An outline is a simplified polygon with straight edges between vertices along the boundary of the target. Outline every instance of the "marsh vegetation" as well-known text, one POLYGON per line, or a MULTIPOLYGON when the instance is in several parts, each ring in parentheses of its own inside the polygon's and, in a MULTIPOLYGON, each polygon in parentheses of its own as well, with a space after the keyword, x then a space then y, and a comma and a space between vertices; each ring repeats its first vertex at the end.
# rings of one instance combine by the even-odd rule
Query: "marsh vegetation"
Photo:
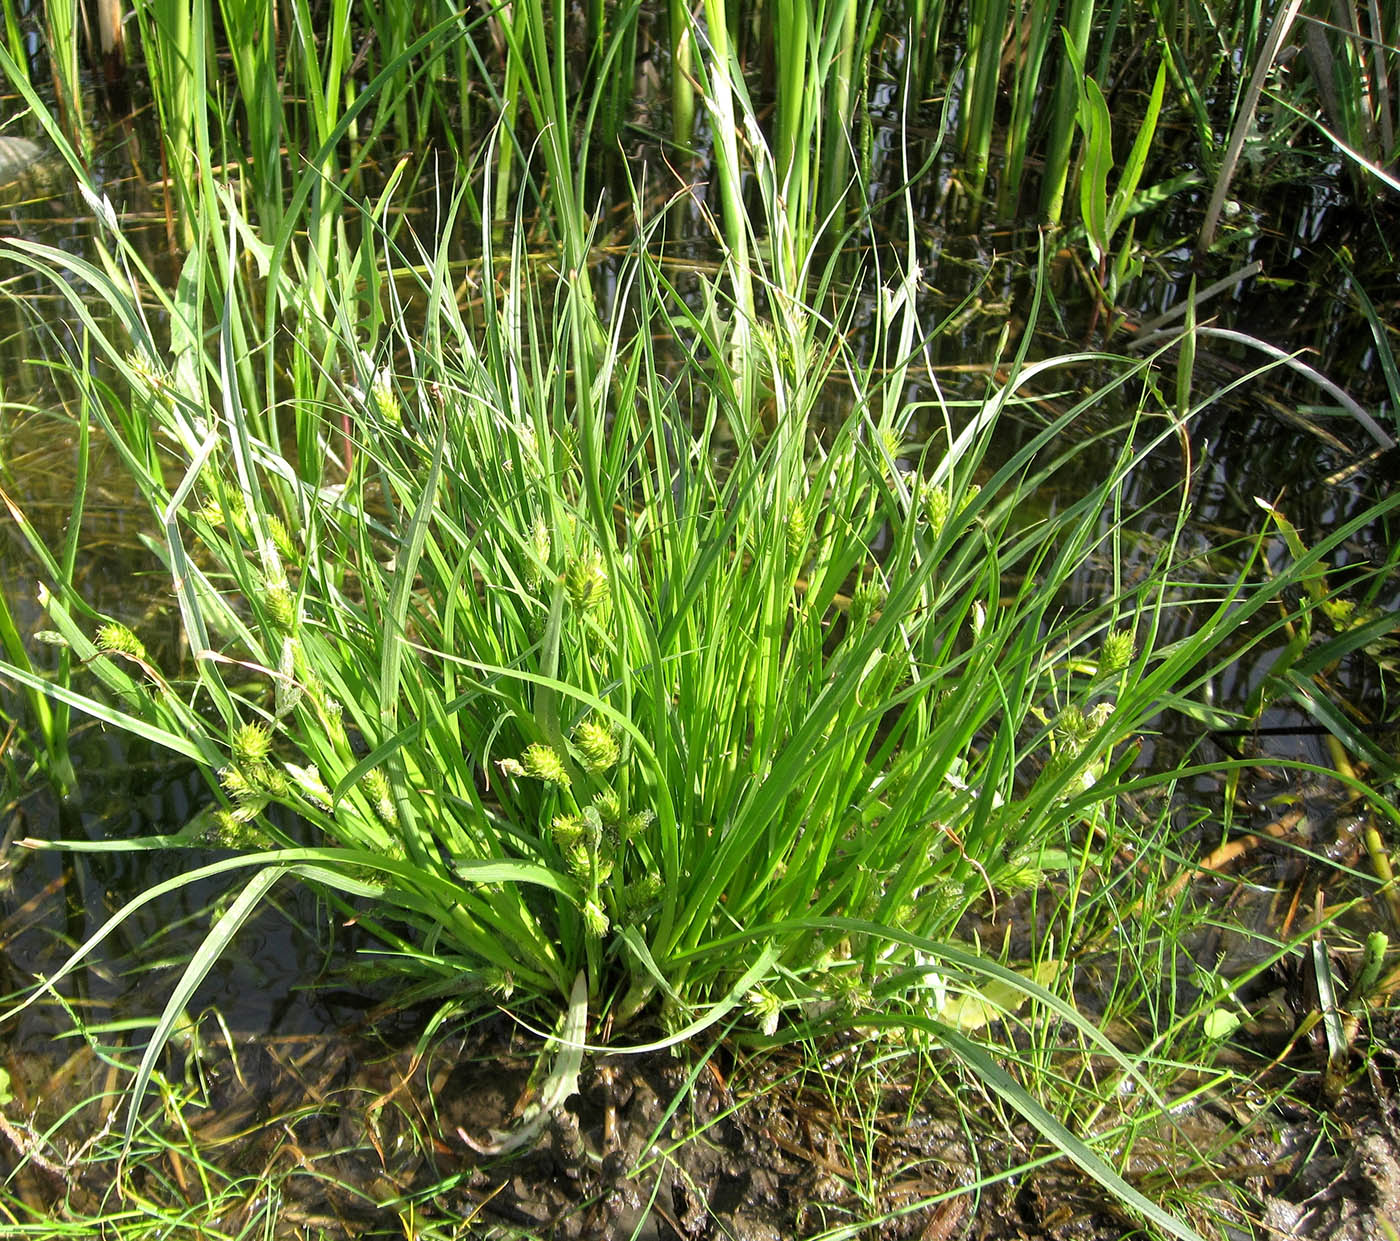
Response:
MULTIPOLYGON (((1154 1236, 1271 1235, 1258 1203, 1284 1179, 1309 1117, 1389 1097, 1393 891, 1394 433, 1400 423, 1392 256, 1370 265, 1395 219, 1396 12, 1384 2, 1315 14, 1282 7, 753 4, 452 7, 151 3, 127 21, 134 116, 106 120, 56 6, 37 32, 10 6, 3 64, 24 138, 85 206, 69 234, 30 217, 1 244, 17 376, 0 409, 12 564, 0 610, 10 881, 4 942, 28 935, 6 982, 14 1047, 70 1036, 82 1053, 1 1085, 6 1218, 15 1235, 336 1235, 368 1229, 442 1236, 997 1235, 931 1166, 995 1136, 973 1190, 1020 1175, 1052 1197, 1099 1186, 1097 1227, 1154 1236), (269 925, 307 961, 291 980, 356 993, 411 1051, 347 1082, 351 1056, 311 1034, 304 1057, 231 1023, 211 994, 269 925), (83 811, 112 771, 154 754, 164 801, 133 828, 83 811), (1259 331, 1242 312, 1324 253, 1276 331, 1259 331), (544 1158, 576 1188, 521 1191, 515 1167, 544 1158), (162 984, 114 1005, 107 983, 157 963, 162 984), (129 591, 93 585, 102 556, 143 575, 129 591), (1238 464, 1229 435, 1249 399, 1257 442, 1238 464), (120 553, 93 532, 100 507, 124 513, 120 553), (1062 1183, 1027 1175, 1060 1158, 1062 1183)), ((1013 1208, 1056 1236, 1051 1200, 1013 1208)))

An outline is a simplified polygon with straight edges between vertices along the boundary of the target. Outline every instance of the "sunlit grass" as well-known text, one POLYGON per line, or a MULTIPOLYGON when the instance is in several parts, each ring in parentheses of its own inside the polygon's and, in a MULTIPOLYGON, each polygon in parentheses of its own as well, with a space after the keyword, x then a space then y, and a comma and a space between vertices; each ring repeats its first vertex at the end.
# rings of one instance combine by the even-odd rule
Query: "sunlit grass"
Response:
MULTIPOLYGON (((1175 547, 1186 509, 1135 577, 1113 567, 1098 599, 1071 609, 1068 588, 1091 560, 1117 566, 1139 516, 1123 498, 1137 468, 1177 444, 1194 411, 1214 399, 1181 382, 1174 412, 1159 397, 1175 374, 1162 358, 1083 353, 1029 362, 1029 334, 975 406, 948 406, 928 387, 917 234, 907 206, 902 250, 864 273, 873 308, 841 295, 817 247, 811 187, 792 201, 822 90, 815 77, 775 160, 726 53, 702 70, 706 108, 722 133, 721 265, 678 278, 658 255, 670 218, 634 207, 634 235, 604 300, 588 280, 593 231, 569 134, 577 109, 554 81, 562 56, 539 15, 519 10, 506 37, 522 65, 519 100, 542 130, 539 151, 515 153, 549 185, 549 258, 527 255, 522 198, 504 192, 485 147, 438 223, 444 236, 469 224, 483 259, 479 310, 458 303, 446 244, 389 228, 390 185, 344 230, 334 154, 373 99, 338 112, 340 89, 325 90, 315 152, 276 221, 259 220, 207 182, 188 191, 192 254, 173 292, 154 281, 91 186, 103 234, 93 261, 32 241, 11 242, 6 254, 64 291, 96 364, 60 350, 55 376, 120 454, 150 508, 150 543, 167 568, 190 661, 159 668, 139 635, 88 608, 71 585, 72 546, 56 557, 33 535, 49 620, 82 678, 44 678, 5 642, 13 682, 182 755, 206 773, 217 806, 166 836, 92 846, 136 850, 215 845, 228 853, 136 897, 73 953, 70 971, 140 906, 203 878, 227 878, 231 897, 169 995, 135 1079, 123 1137, 138 1135, 141 1098, 196 986, 280 882, 311 882, 379 938, 375 969, 442 1003, 439 1020, 497 1005, 554 1034, 553 1096, 562 1100, 581 1045, 606 1023, 614 1039, 675 1044, 724 1023, 752 1044, 858 1027, 872 1038, 918 1037, 949 1050, 995 1094, 1163 1231, 1191 1235, 1113 1171, 1123 1135, 1076 1136, 1094 1116, 1102 1080, 1080 1076, 1092 1053, 1158 1117, 1178 1047, 1124 1054, 1075 1006, 1069 945, 1103 936, 1117 909, 1147 912, 1153 884, 1137 880, 1121 902, 1091 886, 1126 833, 1118 800, 1151 779, 1135 772, 1136 741, 1166 709, 1222 719, 1200 692, 1232 659, 1322 610, 1320 566, 1375 515, 1357 516, 1265 574, 1248 548, 1237 582, 1201 587, 1175 547), (965 936, 966 919, 1033 892, 1055 892, 1062 945, 1041 944, 1028 968, 965 936), (1062 412, 1004 460, 988 453, 999 422, 1041 384, 1073 391, 1062 412), (1020 1019, 1032 1046, 1012 1076, 986 1045, 1020 1019), (1062 478, 1068 500, 1033 516, 1028 501, 1062 478), (1044 1034, 1053 1018, 1073 1041, 1074 1066, 1044 1034), (94 290, 120 331, 87 314, 94 290), (758 206, 740 194, 746 161, 758 206), (874 346, 855 344, 860 312, 874 346)), ((1150 978, 1122 1011, 1144 1011, 1173 967, 1166 936, 1140 930, 1127 957, 1150 978)), ((1157 1038, 1193 1028, 1201 1013, 1151 1013, 1157 1038)))

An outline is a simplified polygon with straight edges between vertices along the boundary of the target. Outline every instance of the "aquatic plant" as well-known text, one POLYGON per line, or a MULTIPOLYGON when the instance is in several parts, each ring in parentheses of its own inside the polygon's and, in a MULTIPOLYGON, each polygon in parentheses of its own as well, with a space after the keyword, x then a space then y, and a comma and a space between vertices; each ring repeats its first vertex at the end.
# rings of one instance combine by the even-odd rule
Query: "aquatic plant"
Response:
MULTIPOLYGON (((603 300, 589 281, 591 234, 570 152, 555 135, 537 152, 554 193, 558 250, 529 254, 520 197, 502 250, 490 164, 470 169, 434 231, 451 237, 470 206, 479 228, 481 306, 462 307, 446 247, 385 226, 392 186, 357 211, 358 238, 324 268, 328 155, 360 114, 352 106, 325 134, 277 224, 264 232, 230 194, 199 193, 195 249, 173 293, 150 275, 97 190, 84 182, 103 231, 95 260, 35 242, 10 241, 5 253, 62 291, 102 359, 67 358, 55 369, 125 462, 146 500, 192 658, 164 669, 53 573, 41 601, 86 682, 75 689, 10 659, 9 679, 187 758, 206 774, 218 804, 172 835, 97 846, 133 850, 214 845, 227 853, 137 897, 79 947, 53 987, 142 904, 204 878, 230 879, 233 896, 170 995, 136 1078, 128 1134, 160 1048, 213 961, 282 879, 316 883, 386 946, 375 966, 453 1011, 498 1004, 546 1022, 562 1009, 552 1097, 561 1097, 593 1016, 608 1013, 619 1032, 653 1017, 673 1043, 725 1020, 757 1040, 854 1024, 930 1030, 1123 1199, 1186 1236, 1012 1082, 936 997, 994 980, 1042 1004, 1112 1057, 1096 1027, 1045 987, 955 941, 960 919, 1092 854, 1134 764, 1136 738, 1166 709, 1196 710, 1199 687, 1298 612, 1284 601, 1373 514, 1351 518, 1271 575, 1197 589, 1171 529, 1124 571, 1136 521, 1125 488, 1146 457, 1173 449, 1201 398, 1167 412, 1156 395, 1160 358, 1081 353, 1029 362, 1029 333, 979 403, 944 402, 929 365, 912 210, 897 267, 871 260, 869 304, 840 293, 783 202, 784 176, 738 90, 724 91, 727 57, 707 80, 707 107, 740 109, 760 209, 752 219, 734 193, 719 268, 677 273, 657 255, 667 218, 635 207, 635 234, 603 300), (990 452, 992 431, 1063 372, 1094 378, 1002 460, 990 452), (1111 565, 1102 598, 1071 608, 1068 584, 1096 556, 1111 565), (1077 477, 1071 500, 1032 519, 1027 501, 1064 474, 1077 477), (289 383, 271 348, 283 315, 295 326, 289 383), (120 331, 97 324, 86 301, 95 290, 120 331), (858 344, 851 322, 864 313, 873 345, 858 344)), ((554 50, 531 23, 515 33, 544 67, 554 50)))

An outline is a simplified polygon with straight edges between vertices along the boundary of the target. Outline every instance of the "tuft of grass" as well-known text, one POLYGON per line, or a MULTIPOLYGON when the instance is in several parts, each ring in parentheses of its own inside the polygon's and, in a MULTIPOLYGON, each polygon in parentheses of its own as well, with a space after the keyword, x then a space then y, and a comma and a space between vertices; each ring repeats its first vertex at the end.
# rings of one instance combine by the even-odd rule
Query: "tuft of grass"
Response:
MULTIPOLYGON (((1155 394, 1161 358, 1080 353, 1028 362, 1029 336, 975 409, 917 397, 931 331, 920 319, 917 250, 872 273, 873 306, 842 298, 792 228, 767 151, 750 131, 764 218, 725 217, 730 240, 767 230, 764 246, 731 246, 725 268, 678 277, 657 257, 665 217, 642 217, 604 303, 588 282, 589 223, 579 210, 556 209, 560 266, 526 253, 520 217, 499 251, 489 177, 480 207, 483 298, 471 314, 454 297, 445 244, 405 254, 367 207, 355 256, 298 301, 291 273, 319 270, 327 208, 304 180, 270 241, 229 196, 201 195, 195 250, 173 295, 145 275, 108 207, 96 261, 23 239, 4 252, 60 290, 91 335, 101 366, 70 356, 56 368, 134 474, 179 607, 191 665, 161 669, 83 613, 61 574, 45 588, 48 618, 88 677, 78 689, 10 661, 11 680, 191 759, 207 776, 219 804, 170 836, 85 847, 135 850, 214 842, 230 852, 131 899, 35 995, 52 988, 141 906, 202 878, 228 877, 235 891, 169 996, 135 1080, 125 1137, 135 1136, 141 1095, 196 986, 281 881, 313 882, 380 938, 382 967, 453 1011, 498 1005, 553 1026, 558 1058, 545 1097, 565 1098, 593 1014, 620 1031, 653 1015, 670 1045, 728 1019, 755 1041, 851 1026, 923 1030, 1113 1192, 1172 1235, 1195 1235, 1129 1185, 927 994, 940 988, 1042 1006, 1131 1076, 1140 1071, 1061 995, 955 941, 962 917, 1033 886, 1105 837, 1144 731, 1166 709, 1194 710, 1201 686, 1296 615, 1287 601, 1374 513, 1353 517, 1280 568, 1212 591, 1191 584, 1173 530, 1133 579, 1122 572, 1124 542, 1139 517, 1124 498, 1136 470, 1182 434, 1155 394), (997 424, 1043 384, 1090 387, 1007 457, 991 453, 997 424), (398 300, 365 338, 349 273, 368 270, 398 300), (273 367, 277 320, 265 306, 299 310, 288 386, 273 367), (1116 566, 1101 599, 1069 606, 1073 578, 1097 556, 1116 566), (1027 517, 1027 499, 1066 476, 1076 487, 1061 507, 1027 517), (95 292, 125 335, 98 326, 85 300, 95 292), (860 353, 849 328, 864 308, 875 347, 860 353), (266 261, 237 263, 240 238, 266 261), (1107 469, 1083 465, 1106 446, 1107 469)), ((557 136, 541 152, 563 207, 578 207, 568 154, 557 136)), ((722 56, 706 78, 712 110, 731 100, 722 56)), ((352 117, 328 131, 310 177, 352 117)), ((543 29, 516 30, 543 57, 543 29)))

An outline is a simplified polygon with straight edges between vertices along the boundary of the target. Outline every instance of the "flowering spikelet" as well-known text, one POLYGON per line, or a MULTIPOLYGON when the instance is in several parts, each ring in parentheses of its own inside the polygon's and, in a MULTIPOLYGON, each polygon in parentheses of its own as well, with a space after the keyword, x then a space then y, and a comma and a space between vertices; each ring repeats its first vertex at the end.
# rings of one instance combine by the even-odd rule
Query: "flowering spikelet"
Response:
POLYGON ((796 559, 805 559, 810 539, 810 525, 805 508, 800 504, 793 504, 789 510, 786 521, 785 533, 787 549, 790 556, 796 559))
POLYGON ((218 773, 221 786, 233 801, 244 801, 257 796, 258 790, 242 769, 236 766, 225 766, 218 773))
POLYGON ((1112 631, 1104 639, 1098 662, 1099 671, 1103 674, 1110 674, 1122 671, 1130 665, 1135 655, 1135 645, 1133 631, 1127 628, 1112 631))
POLYGON ((212 829, 206 834, 209 841, 217 847, 241 850, 248 850, 266 847, 269 843, 267 835, 235 813, 221 809, 214 812, 212 829))
POLYGON ((364 781, 365 790, 380 820, 386 825, 392 827, 398 824, 398 814, 388 779, 379 768, 374 768, 365 774, 364 781))
POLYGON ((536 743, 529 746, 521 757, 520 764, 524 774, 548 783, 564 786, 569 785, 569 778, 563 760, 553 748, 547 745, 536 743))
POLYGON ((235 731, 231 743, 231 747, 234 758, 241 766, 250 767, 265 764, 270 756, 271 748, 271 731, 267 726, 254 722, 239 725, 235 731))
POLYGON ((527 584, 533 589, 538 589, 548 569, 551 551, 551 537, 549 525, 542 518, 536 520, 531 531, 530 546, 531 555, 525 569, 527 584))
POLYGON ((880 440, 881 454, 880 467, 882 474, 887 474, 891 467, 891 463, 897 463, 903 452, 904 447, 902 438, 897 431, 892 428, 887 428, 880 432, 880 440))
POLYGON ((277 515, 268 515, 265 519, 268 535, 277 551, 284 559, 293 561, 297 560, 299 555, 297 547, 286 526, 277 515))
POLYGON ((156 389, 168 382, 168 375, 164 366, 143 346, 139 346, 126 356, 125 361, 137 380, 148 389, 156 389))
POLYGON ((928 522, 932 535, 936 538, 943 530, 950 514, 950 501, 947 489, 939 485, 927 489, 924 494, 924 514, 928 522))
POLYGON ((584 833, 584 825, 579 816, 570 814, 561 814, 554 817, 551 824, 551 829, 555 842, 561 850, 568 851, 581 843, 584 833))
POLYGON ((750 1012, 758 1022, 763 1035, 771 1037, 777 1031, 782 1004, 778 996, 766 987, 760 986, 751 990, 745 999, 750 1012))
POLYGON ((884 604, 886 596, 883 587, 877 579, 872 578, 859 583, 853 594, 849 611, 850 622, 853 629, 858 629, 864 626, 884 604))
POLYGON ((106 622, 97 631, 97 645, 101 651, 127 655, 137 659, 146 660, 146 650, 144 645, 134 632, 120 622, 106 622))
POLYGON ((618 762, 619 750, 617 741, 606 725, 595 719, 586 719, 580 723, 575 731, 573 740, 586 769, 590 774, 598 774, 611 768, 618 762))
POLYGON ((1054 722, 1054 732, 1061 743, 1076 746, 1080 746, 1092 736, 1094 730, 1081 707, 1070 703, 1061 711, 1054 722))
POLYGON ((644 910, 659 899, 662 888, 662 881, 659 875, 649 873, 628 886, 625 894, 629 910, 635 914, 644 910))
POLYGON ((387 366, 376 371, 371 384, 370 395, 384 421, 394 426, 398 426, 402 420, 400 404, 387 366))
POLYGON ((614 790, 608 789, 601 792, 594 798, 593 808, 602 824, 609 828, 616 829, 622 821, 624 813, 624 808, 618 794, 614 790))
POLYGON ((600 939, 608 930, 610 923, 606 913, 598 901, 591 899, 584 903, 582 913, 586 931, 591 938, 600 939))
POLYGON ((603 558, 597 550, 592 550, 584 554, 571 559, 565 573, 565 584, 571 602, 576 610, 583 613, 596 609, 605 600, 607 591, 607 574, 603 558))
POLYGON ((579 842, 568 850, 566 858, 566 865, 571 875, 580 882, 586 882, 592 873, 593 855, 585 844, 579 842))
POLYGON ((263 598, 269 617, 278 628, 288 632, 296 626, 297 612, 295 598, 287 585, 278 585, 267 588, 263 598))

